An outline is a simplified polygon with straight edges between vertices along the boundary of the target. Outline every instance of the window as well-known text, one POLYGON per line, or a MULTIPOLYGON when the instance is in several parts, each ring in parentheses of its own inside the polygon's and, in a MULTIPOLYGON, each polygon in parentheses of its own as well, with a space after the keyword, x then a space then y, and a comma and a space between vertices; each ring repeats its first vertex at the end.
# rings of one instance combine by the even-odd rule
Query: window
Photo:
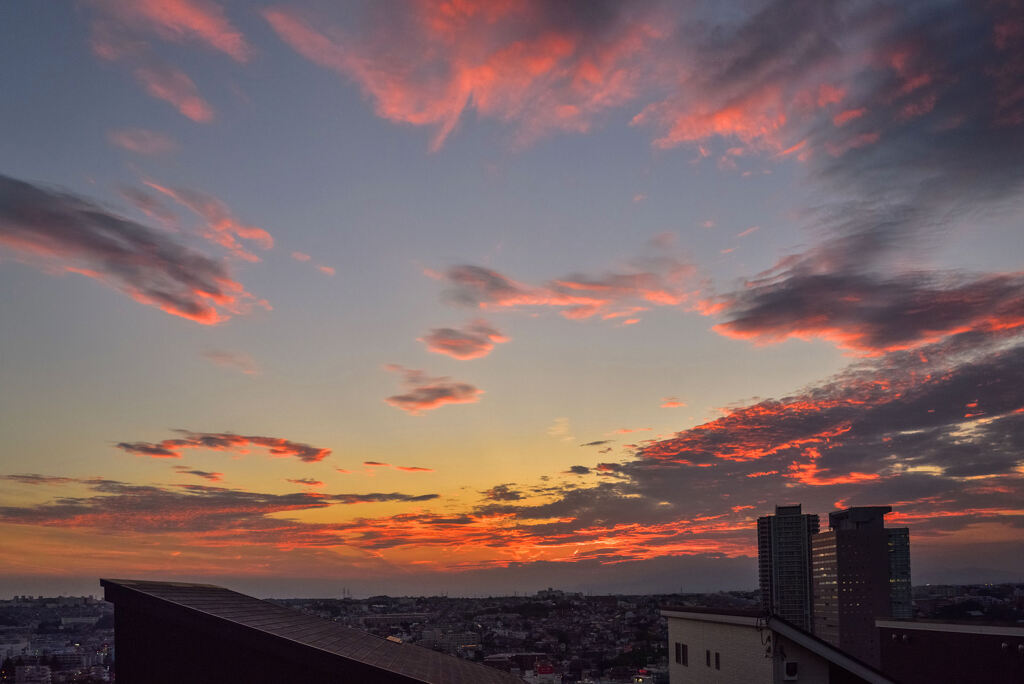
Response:
POLYGON ((706 666, 709 667, 711 666, 711 652, 708 648, 706 651, 706 666))
POLYGON ((720 670, 720 654, 719 652, 715 652, 715 668, 716 670, 720 670))
POLYGON ((681 664, 688 667, 688 646, 685 644, 681 644, 681 664))

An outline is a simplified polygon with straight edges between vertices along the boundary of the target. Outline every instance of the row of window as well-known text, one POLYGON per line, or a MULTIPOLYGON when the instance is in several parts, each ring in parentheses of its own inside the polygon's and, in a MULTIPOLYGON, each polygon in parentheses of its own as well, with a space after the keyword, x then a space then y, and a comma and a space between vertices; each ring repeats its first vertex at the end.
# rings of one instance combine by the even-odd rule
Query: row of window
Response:
MULTIPOLYGON (((675 642, 675 662, 688 667, 688 645, 680 642, 675 642)), ((716 670, 721 670, 721 661, 719 652, 714 652, 714 666, 716 670)), ((706 666, 711 668, 712 660, 712 652, 706 648, 706 666)))

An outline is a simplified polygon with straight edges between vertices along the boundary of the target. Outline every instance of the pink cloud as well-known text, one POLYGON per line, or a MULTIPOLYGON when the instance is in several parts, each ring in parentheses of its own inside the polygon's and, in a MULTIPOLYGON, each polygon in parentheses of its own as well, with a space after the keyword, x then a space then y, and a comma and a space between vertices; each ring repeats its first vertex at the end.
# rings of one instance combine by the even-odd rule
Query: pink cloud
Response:
POLYGON ((291 257, 296 260, 302 262, 307 262, 311 260, 311 256, 308 254, 296 251, 291 253, 291 257))
POLYGON ((140 128, 122 129, 109 131, 107 136, 111 144, 131 152, 146 155, 158 155, 170 153, 177 149, 177 143, 171 138, 165 134, 140 128))
POLYGON ((666 397, 662 399, 661 408, 671 408, 686 407, 687 404, 676 397, 672 396, 670 397, 666 397))
POLYGON ((239 240, 245 240, 253 243, 262 250, 270 250, 274 244, 274 238, 265 230, 255 226, 244 225, 234 218, 229 208, 217 198, 195 190, 167 188, 147 180, 145 184, 186 207, 203 219, 206 225, 202 233, 205 238, 216 244, 223 246, 236 256, 246 261, 257 262, 261 259, 246 249, 239 240))
POLYGON ((424 343, 429 351, 449 356, 461 360, 468 360, 480 358, 489 354, 494 348, 495 344, 507 342, 508 338, 484 321, 480 320, 475 320, 460 328, 435 328, 418 340, 424 343))
POLYGON ((260 374, 260 369, 259 365, 252 357, 247 354, 220 349, 211 349, 203 352, 203 357, 216 365, 238 371, 245 374, 252 375, 260 374))
POLYGON ((472 0, 455 5, 426 2, 408 6, 408 14, 368 12, 365 25, 350 31, 339 28, 323 17, 307 15, 287 7, 267 8, 262 14, 282 40, 310 61, 354 81, 373 102, 378 115, 389 120, 434 128, 431 150, 439 149, 467 109, 475 109, 480 115, 515 125, 519 141, 529 141, 549 131, 587 132, 600 112, 631 100, 653 64, 643 58, 651 53, 653 44, 666 35, 663 21, 637 10, 608 12, 606 30, 599 31, 571 14, 561 15, 561 25, 553 21, 551 6, 541 2, 499 3, 472 0))
POLYGON ((89 0, 89 5, 102 13, 108 21, 116 22, 124 27, 143 32, 152 32, 164 40, 179 42, 194 40, 228 55, 237 61, 244 62, 250 58, 252 50, 241 32, 233 26, 226 17, 222 6, 209 0, 89 0))
POLYGON ((133 72, 136 79, 150 96, 167 102, 173 106, 184 116, 196 122, 207 123, 213 120, 214 114, 209 104, 201 97, 195 84, 189 76, 182 71, 168 65, 155 62, 137 67, 133 72))
POLYGON ((748 236, 759 230, 761 226, 755 225, 743 231, 736 236, 738 238, 743 238, 748 236))
POLYGON ((425 411, 436 409, 447 404, 478 403, 483 391, 467 383, 452 381, 446 377, 429 377, 423 371, 405 368, 399 365, 392 364, 385 367, 386 369, 400 374, 406 392, 386 398, 385 402, 412 415, 420 415, 425 411))
POLYGON ((450 286, 444 295, 452 302, 490 311, 538 308, 558 309, 563 317, 573 320, 582 320, 597 316, 607 320, 623 317, 637 318, 634 314, 648 310, 651 306, 678 307, 688 302, 694 293, 696 283, 694 267, 660 249, 658 256, 635 259, 630 270, 598 276, 571 274, 537 286, 521 283, 491 269, 472 265, 454 266, 439 276, 450 286))

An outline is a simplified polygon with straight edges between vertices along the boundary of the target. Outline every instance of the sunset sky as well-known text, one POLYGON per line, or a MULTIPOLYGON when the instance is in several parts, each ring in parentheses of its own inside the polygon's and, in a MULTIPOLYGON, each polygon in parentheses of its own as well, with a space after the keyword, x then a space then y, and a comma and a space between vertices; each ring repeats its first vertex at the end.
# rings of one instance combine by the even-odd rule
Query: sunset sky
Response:
POLYGON ((910 527, 914 582, 1023 580, 1024 530, 1024 9, 1018 1, 532 2, 524 0, 382 1, 83 0, 0 3, 0 595, 98 592, 98 576, 214 581, 262 595, 508 593, 552 586, 592 592, 751 589, 756 585, 755 519, 790 501, 818 514, 851 505, 893 505, 887 524, 910 527))

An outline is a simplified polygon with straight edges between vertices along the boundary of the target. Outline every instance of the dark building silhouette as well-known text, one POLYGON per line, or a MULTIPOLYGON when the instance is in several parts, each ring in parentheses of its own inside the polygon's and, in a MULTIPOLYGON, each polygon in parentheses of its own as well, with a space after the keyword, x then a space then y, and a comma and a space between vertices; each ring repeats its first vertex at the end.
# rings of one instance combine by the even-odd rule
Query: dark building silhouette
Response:
POLYGON ((908 617, 912 610, 910 586, 909 533, 906 528, 884 528, 884 516, 892 510, 890 506, 856 507, 829 513, 829 530, 815 535, 812 541, 813 611, 813 630, 816 636, 875 666, 879 665, 879 642, 874 620, 893 616, 895 610, 900 617, 908 617))
POLYGON ((811 539, 819 530, 819 517, 814 514, 803 514, 799 504, 776 506, 775 515, 759 517, 757 525, 759 574, 759 583, 763 608, 769 614, 778 616, 804 630, 811 630, 813 626, 813 609, 811 567, 811 539))
POLYGON ((463 684, 511 684, 522 680, 506 673, 414 645, 401 643, 338 625, 333 622, 212 585, 102 579, 106 599, 115 605, 115 675, 119 684, 156 684, 244 682, 250 684, 371 682, 385 684, 438 683, 463 684))
POLYGON ((931 621, 878 620, 876 624, 879 632, 882 670, 902 684, 932 684, 936 682, 951 682, 977 684, 1007 684, 1013 682, 1024 682, 1024 626, 984 624, 971 624, 931 621))

